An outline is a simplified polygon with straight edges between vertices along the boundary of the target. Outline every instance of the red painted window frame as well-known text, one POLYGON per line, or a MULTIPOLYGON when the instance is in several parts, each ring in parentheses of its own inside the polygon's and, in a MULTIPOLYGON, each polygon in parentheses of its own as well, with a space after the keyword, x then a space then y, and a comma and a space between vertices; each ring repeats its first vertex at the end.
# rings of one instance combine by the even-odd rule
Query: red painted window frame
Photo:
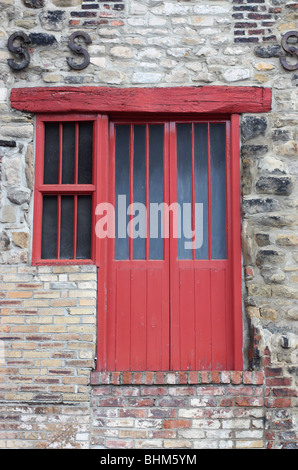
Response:
MULTIPOLYGON (((69 117, 76 113, 108 114, 115 113, 150 113, 168 114, 177 113, 182 115, 199 113, 221 115, 226 114, 230 115, 231 123, 231 168, 233 183, 233 192, 231 212, 231 233, 234 249, 232 280, 233 290, 234 320, 234 342, 235 360, 234 369, 241 370, 243 365, 242 352, 242 307, 241 290, 239 286, 241 280, 240 199, 240 171, 239 114, 244 113, 262 113, 271 111, 271 104, 272 94, 270 88, 254 87, 237 87, 208 86, 204 87, 140 88, 78 87, 60 87, 18 88, 12 90, 10 99, 12 108, 22 111, 34 113, 58 120, 57 113, 69 113, 69 117)), ((96 125, 96 140, 101 143, 97 150, 97 155, 95 172, 96 190, 95 203, 106 200, 108 196, 107 179, 108 171, 106 159, 101 157, 108 152, 108 117, 104 116, 99 125, 99 118, 96 125), (99 181, 103 181, 102 185, 98 188, 99 181)), ((40 199, 41 195, 40 186, 41 171, 40 156, 43 152, 40 128, 37 124, 36 172, 37 170, 34 207, 33 264, 47 264, 40 260, 37 248, 40 243, 41 232, 36 220, 41 218, 40 199)), ((93 262, 102 269, 98 284, 98 308, 100 312, 105 312, 106 270, 107 249, 96 240, 93 246, 93 262)), ((105 328, 105 315, 98 315, 98 329, 105 328)), ((106 345, 104 339, 97 347, 97 354, 101 354, 106 345)), ((50 260, 49 264, 55 264, 55 260, 50 260)), ((77 260, 73 261, 77 264, 83 264, 77 260)))

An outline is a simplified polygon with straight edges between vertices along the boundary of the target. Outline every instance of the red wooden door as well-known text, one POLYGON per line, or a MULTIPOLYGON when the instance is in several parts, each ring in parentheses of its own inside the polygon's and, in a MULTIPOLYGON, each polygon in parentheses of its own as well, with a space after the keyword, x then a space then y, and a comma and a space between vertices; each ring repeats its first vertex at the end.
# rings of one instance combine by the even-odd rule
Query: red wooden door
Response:
MULTIPOLYGON (((241 312, 235 311, 239 306, 240 279, 235 279, 235 259, 232 248, 234 234, 239 235, 239 227, 235 227, 232 222, 233 205, 232 200, 231 129, 229 120, 148 122, 140 121, 128 122, 115 121, 110 124, 109 191, 109 201, 115 208, 115 237, 107 240, 107 293, 104 360, 100 359, 104 369, 111 370, 227 370, 236 368, 235 354, 239 354, 241 346, 239 337, 241 319, 234 320, 241 312), (158 220, 155 209, 164 203, 162 215, 158 220), (163 232, 156 227, 163 220, 163 232), (237 296, 238 306, 233 305, 237 296)), ((239 262, 240 250, 236 257, 239 262)))

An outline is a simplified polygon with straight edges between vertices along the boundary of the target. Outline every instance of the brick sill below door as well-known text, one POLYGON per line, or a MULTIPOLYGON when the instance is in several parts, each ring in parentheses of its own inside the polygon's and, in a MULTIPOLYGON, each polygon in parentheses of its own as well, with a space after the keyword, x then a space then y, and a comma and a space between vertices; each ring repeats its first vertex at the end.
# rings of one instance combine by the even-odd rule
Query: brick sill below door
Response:
POLYGON ((155 371, 130 372, 126 371, 114 372, 116 371, 106 372, 102 372, 92 371, 90 381, 91 386, 102 385, 183 385, 206 384, 228 384, 237 385, 241 384, 262 385, 264 382, 264 373, 261 371, 171 371, 167 372, 155 371))

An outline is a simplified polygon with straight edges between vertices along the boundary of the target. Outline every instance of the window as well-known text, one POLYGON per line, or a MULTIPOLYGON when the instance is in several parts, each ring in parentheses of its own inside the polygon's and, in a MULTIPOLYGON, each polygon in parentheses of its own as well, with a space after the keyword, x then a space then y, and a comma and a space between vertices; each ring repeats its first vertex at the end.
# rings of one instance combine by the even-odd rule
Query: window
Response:
POLYGON ((15 109, 37 113, 36 138, 36 170, 32 264, 95 263, 98 267, 98 309, 97 370, 143 370, 242 369, 242 312, 241 289, 240 197, 239 113, 268 112, 271 108, 271 90, 258 87, 218 87, 142 89, 93 87, 14 88, 11 93, 11 105, 15 109), (104 212, 98 210, 102 203, 113 210, 112 236, 96 236, 98 224, 103 228, 104 212))
POLYGON ((38 143, 40 155, 37 161, 36 171, 35 212, 35 238, 33 256, 36 263, 52 263, 57 261, 66 263, 77 262, 95 262, 94 243, 92 235, 94 228, 93 218, 96 189, 94 171, 95 167, 94 148, 94 117, 87 119, 73 116, 53 119, 40 117, 38 123, 39 142, 38 143))

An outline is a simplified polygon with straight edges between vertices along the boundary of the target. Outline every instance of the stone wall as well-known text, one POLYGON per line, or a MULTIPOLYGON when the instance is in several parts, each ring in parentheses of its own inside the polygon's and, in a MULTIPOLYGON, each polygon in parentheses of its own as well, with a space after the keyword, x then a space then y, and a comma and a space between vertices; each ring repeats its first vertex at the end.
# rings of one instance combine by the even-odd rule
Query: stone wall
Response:
POLYGON ((290 56, 281 46, 282 35, 298 27, 298 2, 282 0, 203 0, 140 0, 95 1, 65 0, 0 0, 0 115, 1 211, 0 216, 1 310, 0 447, 146 447, 259 447, 268 448, 297 447, 298 329, 298 283, 297 94, 298 72, 285 70, 280 63, 281 56, 291 64, 297 63, 297 56, 290 56), (221 377, 203 384, 201 374, 197 384, 154 384, 145 389, 145 383, 90 384, 90 373, 94 368, 96 332, 96 273, 94 267, 31 267, 35 136, 34 116, 10 109, 10 92, 11 88, 32 86, 87 85, 126 87, 202 86, 207 85, 257 86, 271 87, 273 95, 271 112, 263 115, 242 115, 241 120, 242 244, 243 252, 243 316, 245 335, 245 369, 236 385, 230 375, 228 384, 221 377), (7 49, 8 38, 16 31, 25 32, 29 38, 30 64, 22 70, 13 71, 6 61, 17 57, 7 49), (66 59, 82 60, 69 49, 69 36, 78 29, 87 32, 93 43, 84 46, 90 54, 90 63, 84 70, 72 70, 66 59), (111 400, 123 396, 123 403, 133 403, 130 394, 150 399, 144 406, 133 410, 99 405, 101 396, 111 400), (225 405, 229 418, 224 422, 218 415, 209 429, 205 420, 219 410, 222 397, 234 405, 225 405), (215 402, 203 411, 198 402, 202 396, 211 396, 215 402), (263 378, 260 384, 242 382, 260 371, 263 378), (161 405, 162 397, 180 400, 174 407, 161 405), (247 402, 245 390, 253 390, 251 397, 258 396, 258 405, 247 402), (65 429, 65 441, 61 437, 61 429, 65 429))

